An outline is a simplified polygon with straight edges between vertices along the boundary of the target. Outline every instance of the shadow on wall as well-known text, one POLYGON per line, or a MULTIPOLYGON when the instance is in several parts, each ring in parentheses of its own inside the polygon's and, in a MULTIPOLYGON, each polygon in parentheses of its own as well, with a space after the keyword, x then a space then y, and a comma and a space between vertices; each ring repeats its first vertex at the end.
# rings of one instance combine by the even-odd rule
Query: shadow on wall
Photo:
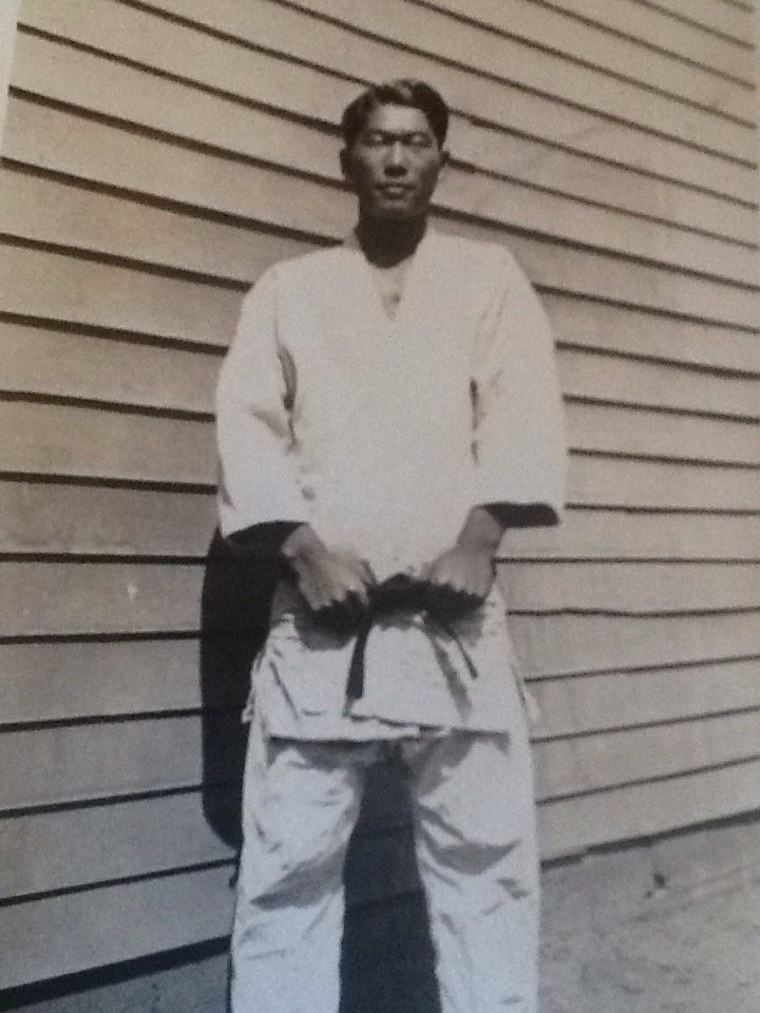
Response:
MULTIPOLYGON (((403 881, 403 870, 415 869, 408 804, 402 772, 396 764, 383 763, 369 774, 360 817, 346 860, 347 913, 342 959, 342 1013, 435 1013, 439 1010, 425 907, 418 878, 403 893, 382 900, 383 884, 403 881), (380 862, 374 860, 373 838, 385 841, 380 862), (388 848, 388 827, 399 828, 392 831, 392 846, 388 848)), ((229 847, 240 849, 242 782, 248 730, 239 717, 248 697, 251 666, 266 637, 270 604, 279 573, 276 566, 231 549, 216 530, 208 550, 201 602, 201 695, 203 706, 203 810, 210 827, 229 847)))

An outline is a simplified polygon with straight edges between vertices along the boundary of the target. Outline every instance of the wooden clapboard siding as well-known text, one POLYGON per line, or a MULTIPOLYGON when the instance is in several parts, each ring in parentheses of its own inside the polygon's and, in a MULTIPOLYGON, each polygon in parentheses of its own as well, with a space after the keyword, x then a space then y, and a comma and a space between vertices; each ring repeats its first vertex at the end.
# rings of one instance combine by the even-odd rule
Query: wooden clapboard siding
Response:
POLYGON ((6 473, 21 473, 56 476, 73 476, 135 482, 167 482, 208 485, 214 481, 213 430, 209 423, 192 420, 105 411, 94 408, 0 399, 0 470, 6 473))
MULTIPOLYGON (((450 82, 449 90, 457 106, 463 96, 480 101, 490 89, 491 97, 480 111, 481 115, 509 116, 513 126, 528 124, 520 114, 531 105, 548 124, 525 131, 557 127, 565 138, 597 113, 611 115, 609 125, 614 136, 618 120, 632 141, 640 125, 679 138, 681 131, 687 140, 693 129, 688 122, 679 128, 667 114, 660 119, 650 104, 638 124, 636 113, 628 114, 629 104, 637 104, 633 88, 626 89, 613 100, 596 93, 597 78, 577 76, 574 72, 584 69, 562 62, 562 84, 543 73, 551 58, 537 60, 531 50, 523 62, 518 45, 506 43, 498 52, 510 51, 510 60, 493 57, 487 45, 481 61, 482 38, 461 40, 455 21, 438 16, 429 20, 431 14, 410 4, 392 3, 393 18, 379 18, 372 10, 350 2, 331 3, 326 0, 294 0, 290 10, 278 6, 276 18, 272 2, 257 0, 236 11, 224 0, 203 16, 206 24, 231 26, 247 40, 358 77, 377 76, 373 69, 382 66, 385 73, 403 72, 412 63, 431 79, 450 82), (511 68, 513 61, 519 64, 514 86, 504 75, 504 64, 511 68), (509 96, 509 111, 497 112, 495 99, 509 96), (466 53, 473 52, 474 68, 468 69, 466 53), (308 17, 308 32, 304 31, 304 11, 316 16, 308 17), (451 50, 452 40, 458 40, 459 48, 451 50), (570 79, 567 92, 563 85, 567 74, 570 79), (411 33, 425 30, 423 37, 411 33)), ((733 157, 753 159, 751 132, 739 130, 724 148, 733 157), (740 152, 733 146, 738 139, 740 152)), ((186 12, 179 0, 157 0, 153 5, 180 15, 186 12)), ((694 126, 692 139, 702 152, 706 146, 704 134, 694 126)), ((664 153, 670 141, 652 145, 664 153)), ((722 152, 721 141, 716 141, 714 151, 722 152)), ((611 77, 604 84, 611 88, 611 77)))
POLYGON ((233 859, 233 854, 212 832, 204 820, 199 792, 191 791, 131 799, 104 807, 73 808, 22 815, 9 824, 9 850, 12 860, 0 873, 0 895, 4 900, 114 880, 196 866, 233 859), (168 838, 166 831, 169 826, 174 830, 168 838))
POLYGON ((213 413, 213 390, 220 359, 217 354, 205 355, 179 348, 158 347, 148 344, 15 323, 0 321, 0 355, 6 365, 0 382, 4 391, 15 394, 26 393, 120 405, 188 412, 201 416, 213 413))
POLYGON ((173 716, 162 721, 160 737, 156 735, 156 722, 149 719, 109 723, 96 722, 60 727, 56 726, 17 731, 6 731, 0 738, 0 754, 9 773, 4 778, 0 798, 0 810, 7 811, 157 792, 177 788, 198 787, 202 779, 201 722, 197 716, 173 716))
POLYGON ((556 559, 560 558, 621 560, 634 558, 680 560, 760 560, 760 525, 756 514, 739 515, 675 512, 664 515, 647 511, 607 510, 597 508, 568 510, 561 528, 516 530, 509 532, 502 545, 503 559, 556 559))
POLYGON ((4 556, 33 554, 123 557, 205 557, 216 521, 216 505, 210 491, 194 493, 173 491, 165 487, 158 490, 141 488, 111 488, 94 485, 71 485, 59 482, 40 485, 30 481, 11 480, 0 482, 0 553, 4 556))
MULTIPOLYGON (((227 556, 203 571, 214 531, 213 389, 220 356, 231 338, 243 291, 269 264, 337 240, 352 226, 353 202, 338 178, 336 118, 363 81, 412 72, 427 77, 452 99, 452 166, 437 196, 436 217, 448 231, 507 244, 540 288, 555 328, 571 446, 569 507, 563 528, 510 533, 500 556, 517 655, 542 714, 534 729, 543 855, 553 856, 759 808, 757 766, 760 755, 760 482, 756 120, 752 10, 720 0, 476 0, 394 0, 382 16, 356 0, 66 0, 23 0, 0 174, 0 561, 0 650, 2 807, 9 859, 0 872, 0 982, 13 985, 225 935, 230 922, 232 850, 206 812, 210 797, 234 814, 241 772, 228 760, 209 763, 202 746, 210 716, 234 723, 247 691, 244 663, 266 607, 260 595, 243 615, 222 608, 208 620, 208 587, 235 568, 227 556), (235 678, 215 679, 209 651, 237 666, 235 678)), ((407 815, 392 781, 378 779, 348 877, 351 900, 378 899, 414 883, 407 855, 398 859, 398 832, 407 815)))
MULTIPOLYGON (((199 711, 203 705, 199 678, 200 650, 198 637, 183 639, 130 639, 113 642, 96 641, 1 643, 0 648, 0 683, 3 695, 3 720, 10 725, 37 724, 45 722, 132 716, 136 714, 158 715, 164 712, 199 711)), ((232 693, 228 686, 220 686, 212 703, 219 707, 240 705, 239 694, 232 693)))
POLYGON ((688 825, 757 810, 757 780, 760 775, 760 761, 753 757, 747 761, 658 780, 554 802, 539 809, 539 835, 545 857, 556 857, 583 851, 592 846, 639 837, 643 826, 656 827, 662 812, 668 812, 670 825, 688 825))
MULTIPOLYGON (((657 616, 575 615, 569 614, 513 615, 511 623, 521 667, 528 678, 536 679, 601 671, 652 667, 756 656, 760 655, 760 611, 718 613, 707 617, 702 614, 657 616)), ((621 711, 621 725, 625 725, 625 712, 621 711)))
MULTIPOLYGON (((280 121, 274 139, 269 131, 269 146, 262 149, 268 159, 277 151, 328 174, 336 170, 335 148, 321 132, 335 133, 333 121, 325 116, 326 107, 339 108, 352 95, 352 84, 313 68, 296 67, 270 53, 257 52, 253 65, 245 48, 225 49, 224 41, 189 27, 150 19, 147 12, 104 0, 77 1, 57 7, 54 26, 47 8, 41 21, 34 8, 25 8, 27 25, 43 24, 62 37, 175 75, 184 81, 214 88, 215 92, 242 100, 266 98, 275 111, 286 98, 300 117, 320 128, 305 150, 277 142, 280 131, 286 138, 294 126, 280 121), (178 31, 182 31, 182 45, 171 44, 178 31), (303 87, 306 73, 313 77, 312 87, 303 87)), ((452 126, 456 164, 469 164, 533 184, 583 197, 587 200, 746 241, 754 241, 756 231, 741 207, 723 199, 651 178, 642 183, 634 171, 624 171, 527 138, 511 136, 455 115, 452 126)), ((184 117, 185 129, 193 134, 201 127, 199 112, 196 108, 192 117, 184 117)), ((236 143, 254 143, 258 132, 250 131, 236 138, 236 143)), ((67 97, 83 100, 82 87, 72 92, 74 82, 69 79, 67 97)), ((42 84, 30 75, 27 85, 38 91, 42 84)))
POLYGON ((161 336, 175 337, 206 344, 218 343, 220 334, 229 337, 239 310, 240 292, 96 260, 90 257, 7 242, 0 244, 0 298, 6 313, 18 316, 36 317, 161 336))
MULTIPOLYGON (((80 53, 76 62, 63 59, 67 51, 45 39, 23 36, 18 56, 21 83, 26 73, 36 84, 47 74, 46 94, 62 94, 80 106, 216 145, 240 147, 239 138, 250 139, 244 148, 248 156, 275 158, 291 167, 337 181, 333 139, 299 124, 282 125, 277 117, 159 78, 153 83, 134 67, 109 64, 107 73, 115 79, 113 93, 97 90, 97 81, 105 72, 102 58, 80 53), (293 166, 285 152, 313 151, 316 157, 293 166), (146 94, 149 89, 163 93, 156 104, 148 104, 146 94), (73 66, 75 74, 64 72, 73 66)), ((474 215, 514 228, 528 228, 572 242, 585 241, 593 234, 597 246, 609 246, 614 250, 751 285, 756 281, 754 248, 704 235, 672 229, 642 217, 615 215, 606 207, 578 206, 574 200, 502 178, 460 171, 455 165, 441 184, 439 199, 444 208, 474 215)))
POLYGON ((691 107, 652 90, 639 89, 616 76, 567 60, 546 48, 538 60, 536 50, 510 37, 483 30, 471 20, 464 21, 404 0, 388 0, 381 15, 369 8, 363 9, 349 0, 294 0, 294 5, 333 19, 346 20, 377 37, 406 45, 425 53, 433 51, 435 58, 466 65, 475 60, 477 73, 496 82, 514 83, 573 108, 591 109, 616 121, 622 120, 709 149, 753 161, 752 129, 715 112, 691 107))
POLYGON ((635 0, 552 0, 552 5, 572 15, 612 29, 628 37, 633 38, 656 50, 662 50, 755 85, 755 70, 752 60, 751 44, 745 15, 724 9, 722 4, 684 2, 679 5, 660 3, 641 4, 635 0))
POLYGON ((624 509, 675 510, 694 510, 720 512, 742 512, 757 515, 760 492, 760 474, 757 469, 732 468, 724 466, 674 464, 668 461, 638 460, 592 454, 577 454, 570 461, 568 496, 570 503, 579 506, 599 505, 624 509))
MULTIPOLYGON (((724 73, 701 60, 687 63, 672 56, 662 47, 663 39, 657 34, 657 49, 647 40, 635 40, 618 32, 613 33, 600 25, 583 21, 552 5, 537 4, 528 0, 482 0, 475 9, 463 0, 436 0, 425 4, 506 35, 525 40, 543 50, 548 48, 562 55, 654 89, 721 112, 753 120, 751 74, 746 47, 726 46, 727 59, 724 73), (737 81, 737 52, 746 67, 749 81, 737 81)), ((651 11, 638 8, 639 18, 651 16, 651 11)), ((702 56, 708 60, 712 51, 706 50, 702 56)))
POLYGON ((533 681, 531 690, 540 708, 535 734, 537 738, 558 738, 618 727, 621 711, 625 713, 630 727, 715 714, 747 711, 760 703, 759 658, 744 660, 612 673, 533 681))
POLYGON ((710 324, 645 312, 629 306, 591 304, 583 299, 553 292, 544 294, 544 303, 559 336, 571 345, 627 353, 661 363, 675 363, 733 374, 746 374, 756 377, 760 375, 760 346, 753 331, 742 332, 723 325, 710 324))
MULTIPOLYGON (((245 41, 360 80, 407 74, 410 68, 446 89, 455 108, 481 120, 618 163, 631 165, 748 201, 755 200, 753 169, 693 147, 685 158, 683 146, 668 138, 639 131, 626 125, 608 122, 582 109, 558 105, 550 99, 506 85, 407 50, 317 18, 304 19, 304 12, 261 1, 240 6, 232 0, 220 0, 202 12, 194 12, 191 20, 232 35, 245 41)), ((188 13, 181 0, 156 0, 150 5, 181 17, 188 13)))
POLYGON ((157 952, 157 925, 161 925, 160 948, 167 950, 228 934, 231 922, 231 868, 226 865, 188 872, 182 871, 160 878, 151 877, 130 882, 102 886, 98 889, 43 897, 0 909, 0 969, 4 986, 11 987, 44 977, 53 977, 69 973, 73 968, 84 969, 102 965, 106 953, 108 960, 119 961, 157 952))

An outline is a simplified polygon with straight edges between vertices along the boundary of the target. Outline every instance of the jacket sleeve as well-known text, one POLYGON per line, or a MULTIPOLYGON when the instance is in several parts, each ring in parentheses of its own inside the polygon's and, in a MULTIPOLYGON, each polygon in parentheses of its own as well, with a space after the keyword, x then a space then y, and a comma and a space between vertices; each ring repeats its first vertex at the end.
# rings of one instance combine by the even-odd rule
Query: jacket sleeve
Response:
POLYGON ((475 344, 472 377, 474 448, 477 501, 483 505, 502 505, 511 511, 513 525, 551 524, 559 522, 564 507, 566 459, 563 410, 550 323, 527 277, 512 258, 500 259, 500 277, 481 321, 475 344))
POLYGON ((291 409, 295 392, 295 372, 291 358, 278 340, 277 311, 277 270, 273 267, 263 275, 245 298, 235 336, 221 368, 217 386, 216 413, 220 470, 218 496, 220 522, 223 535, 228 537, 257 525, 279 522, 301 523, 308 520, 306 505, 297 480, 298 454, 292 431, 291 409))

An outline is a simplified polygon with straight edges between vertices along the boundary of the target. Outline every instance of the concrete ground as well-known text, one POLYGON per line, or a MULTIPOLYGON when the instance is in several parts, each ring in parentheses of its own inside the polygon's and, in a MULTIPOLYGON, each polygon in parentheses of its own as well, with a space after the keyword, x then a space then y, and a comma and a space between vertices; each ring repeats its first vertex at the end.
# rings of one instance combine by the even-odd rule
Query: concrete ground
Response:
MULTIPOLYGON (((760 1013, 760 821, 702 830, 596 854, 544 870, 541 1013, 760 1013)), ((347 921, 344 957, 344 1013, 437 1013, 437 1005, 424 907, 418 894, 386 904, 351 910, 347 921)), ((0 995, 0 1008, 37 1013, 224 1013, 226 965, 224 954, 195 953, 190 962, 170 958, 98 983, 86 975, 48 993, 0 995)))

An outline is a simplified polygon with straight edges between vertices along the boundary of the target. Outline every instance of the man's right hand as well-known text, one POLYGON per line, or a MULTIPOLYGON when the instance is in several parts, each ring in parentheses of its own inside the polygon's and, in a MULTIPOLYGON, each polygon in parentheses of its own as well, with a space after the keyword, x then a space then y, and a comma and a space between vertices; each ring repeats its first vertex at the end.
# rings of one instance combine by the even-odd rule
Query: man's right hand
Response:
POLYGON ((289 564, 295 576, 297 587, 310 609, 328 620, 341 624, 355 620, 369 603, 368 589, 375 581, 368 564, 349 552, 329 549, 321 540, 310 525, 302 524, 288 536, 281 548, 282 554, 289 564))

